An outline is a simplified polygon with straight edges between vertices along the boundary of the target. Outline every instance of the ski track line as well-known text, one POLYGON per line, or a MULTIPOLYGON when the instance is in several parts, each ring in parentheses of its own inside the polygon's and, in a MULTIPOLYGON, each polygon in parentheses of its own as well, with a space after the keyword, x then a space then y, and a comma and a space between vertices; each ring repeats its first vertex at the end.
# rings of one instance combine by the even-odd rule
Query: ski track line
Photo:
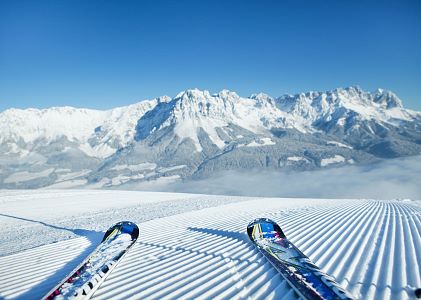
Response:
MULTIPOLYGON (((94 294, 93 299, 286 299, 298 299, 298 295, 255 247, 249 241, 245 230, 248 223, 258 217, 268 217, 278 222, 288 238, 318 266, 333 277, 358 299, 411 299, 414 287, 420 287, 421 227, 421 207, 402 201, 349 200, 324 200, 306 201, 298 199, 279 199, 263 198, 256 200, 229 204, 170 216, 138 224, 140 229, 139 240, 94 294)), ((0 299, 38 299, 80 263, 95 246, 86 238, 77 238, 43 246, 0 258, 0 299)))
MULTIPOLYGON (((417 287, 421 286, 421 262, 416 259, 420 257, 419 250, 417 254, 417 250, 421 249, 421 233, 414 224, 419 224, 414 222, 414 214, 407 214, 406 222, 405 223, 408 230, 404 230, 405 234, 405 240, 411 240, 413 247, 408 247, 407 254, 410 257, 409 262, 407 265, 407 273, 412 276, 411 282, 415 282, 417 287)), ((414 207, 409 207, 405 205, 406 212, 410 211, 414 211, 414 207)), ((420 212, 414 212, 419 213, 420 212)))
MULTIPOLYGON (((368 266, 372 257, 376 257, 377 253, 375 250, 377 245, 378 245, 377 240, 379 237, 383 224, 383 220, 385 213, 386 206, 379 203, 379 209, 377 209, 377 219, 375 222, 371 222, 370 228, 367 228, 365 232, 366 242, 359 247, 359 252, 355 255, 362 258, 358 261, 353 259, 348 266, 355 266, 355 270, 348 269, 343 276, 344 278, 348 278, 349 280, 345 282, 348 288, 351 293, 360 297, 363 284, 360 278, 366 278, 366 282, 372 282, 370 277, 368 276, 370 273, 368 266)), ((338 277, 342 276, 340 274, 338 277)))
POLYGON ((377 209, 371 214, 371 218, 365 224, 359 235, 362 240, 359 246, 356 244, 360 241, 356 238, 353 244, 349 251, 352 251, 348 256, 347 260, 342 262, 339 259, 339 263, 342 264, 342 269, 338 269, 337 273, 331 274, 335 277, 342 278, 347 278, 342 283, 344 287, 347 287, 354 295, 360 295, 358 287, 359 287, 358 278, 361 278, 367 270, 368 259, 373 255, 374 247, 375 243, 373 243, 378 235, 381 227, 381 218, 384 213, 384 208, 379 202, 376 206, 377 209), (362 257, 359 261, 352 259, 355 257, 362 257))
MULTIPOLYGON (((5 257, 0 258, 0 297, 8 298, 35 299, 39 298, 50 289, 68 273, 80 263, 84 258, 81 254, 87 249, 89 249, 90 243, 88 239, 84 238, 78 238, 57 243, 54 246, 50 245, 43 246, 5 257), (42 282, 48 278, 52 282, 42 282), (11 261, 18 263, 18 265, 14 265, 11 261)), ((91 246, 91 250, 95 249, 91 246)))
MULTIPOLYGON (((368 243, 373 231, 376 226, 368 226, 371 224, 375 224, 378 222, 372 220, 377 220, 379 216, 380 205, 376 204, 370 211, 370 214, 368 214, 364 221, 359 224, 360 228, 358 230, 356 229, 352 232, 353 236, 350 235, 346 244, 341 245, 342 249, 334 255, 335 259, 331 264, 331 274, 333 277, 346 278, 350 278, 349 270, 356 270, 358 265, 352 264, 355 262, 353 258, 356 257, 363 257, 363 251, 368 243)), ((348 280, 341 283, 345 286, 348 284, 348 280)))
POLYGON ((359 209, 354 206, 350 207, 340 207, 327 214, 322 214, 310 220, 304 219, 304 220, 308 221, 303 224, 295 224, 291 231, 286 230, 287 237, 291 236, 291 241, 299 247, 304 252, 308 251, 309 253, 313 253, 314 248, 319 248, 320 244, 327 242, 323 237, 330 237, 330 233, 335 232, 337 228, 340 228, 341 224, 347 220, 349 216, 356 212, 359 209))
POLYGON ((320 267, 323 268, 329 269, 331 274, 333 275, 339 266, 337 259, 339 255, 340 261, 344 261, 348 256, 345 251, 350 248, 352 241, 355 240, 357 234, 361 232, 361 226, 366 222, 368 217, 370 217, 374 207, 365 207, 367 209, 361 210, 353 215, 353 217, 346 219, 346 222, 342 226, 338 228, 334 234, 331 234, 331 238, 319 248, 320 252, 315 255, 315 260, 319 261, 320 267))

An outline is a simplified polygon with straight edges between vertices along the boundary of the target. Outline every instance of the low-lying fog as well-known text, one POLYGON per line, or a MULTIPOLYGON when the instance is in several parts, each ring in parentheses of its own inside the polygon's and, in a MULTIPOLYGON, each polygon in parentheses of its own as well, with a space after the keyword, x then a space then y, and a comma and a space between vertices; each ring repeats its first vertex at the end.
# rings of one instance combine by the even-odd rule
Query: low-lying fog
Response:
POLYGON ((421 199, 421 156, 400 159, 388 160, 376 164, 361 166, 348 166, 317 171, 301 172, 250 171, 230 171, 219 173, 206 180, 192 180, 166 185, 142 185, 142 189, 178 192, 252 196, 331 198, 358 198, 391 199, 401 198, 421 199))

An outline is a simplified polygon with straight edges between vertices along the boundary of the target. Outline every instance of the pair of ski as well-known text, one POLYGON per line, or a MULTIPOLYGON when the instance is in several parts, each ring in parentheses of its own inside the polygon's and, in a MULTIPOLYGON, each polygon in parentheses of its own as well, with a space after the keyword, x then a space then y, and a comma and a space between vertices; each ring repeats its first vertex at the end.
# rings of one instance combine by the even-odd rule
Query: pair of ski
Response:
MULTIPOLYGON (((286 238, 280 227, 273 221, 264 218, 255 220, 247 226, 247 232, 250 239, 302 299, 353 299, 350 295, 337 284, 331 277, 324 273, 316 266, 286 238)), ((106 232, 102 241, 98 247, 72 272, 42 299, 48 300, 57 299, 89 299, 115 267, 128 252, 136 241, 139 235, 139 230, 137 225, 131 222, 119 222, 113 226, 106 232)))

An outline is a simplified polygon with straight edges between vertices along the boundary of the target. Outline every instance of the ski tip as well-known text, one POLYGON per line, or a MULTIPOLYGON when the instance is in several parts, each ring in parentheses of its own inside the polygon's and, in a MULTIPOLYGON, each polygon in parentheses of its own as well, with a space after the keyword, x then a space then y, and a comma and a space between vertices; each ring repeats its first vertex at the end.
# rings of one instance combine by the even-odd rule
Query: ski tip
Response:
POLYGON ((103 241, 107 239, 114 230, 117 230, 123 233, 127 233, 131 235, 132 240, 137 240, 137 239, 139 235, 139 230, 138 226, 134 223, 130 221, 122 221, 117 223, 110 227, 104 235, 103 240, 103 241))
POLYGON ((418 289, 415 289, 414 293, 416 298, 421 298, 421 288, 416 288, 418 289))
POLYGON ((285 235, 278 224, 274 221, 270 219, 266 218, 257 218, 248 224, 247 229, 247 233, 251 241, 254 242, 257 240, 265 238, 285 238, 285 235))

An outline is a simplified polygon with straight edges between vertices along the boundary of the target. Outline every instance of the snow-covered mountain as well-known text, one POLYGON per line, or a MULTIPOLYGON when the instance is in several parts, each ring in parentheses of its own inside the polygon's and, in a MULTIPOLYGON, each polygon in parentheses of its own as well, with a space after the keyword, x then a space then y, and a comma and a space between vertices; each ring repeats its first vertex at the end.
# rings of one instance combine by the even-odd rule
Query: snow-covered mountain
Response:
POLYGON ((0 114, 0 144, 9 147, 10 154, 21 154, 28 153, 23 150, 35 150, 39 147, 63 139, 71 143, 77 143, 79 150, 92 157, 104 158, 110 156, 120 148, 127 146, 133 139, 135 132, 135 127, 138 120, 144 113, 153 108, 161 101, 168 101, 167 96, 155 99, 143 101, 135 104, 106 111, 83 109, 68 107, 56 107, 41 110, 35 109, 9 109, 0 114))
POLYGON ((379 89, 372 93, 363 91, 357 86, 325 92, 311 92, 274 98, 262 93, 243 98, 228 90, 213 94, 195 89, 182 92, 172 99, 166 96, 106 111, 58 107, 43 110, 31 109, 24 110, 10 109, 0 113, 0 181, 2 187, 37 187, 55 184, 59 186, 79 185, 110 186, 155 180, 164 181, 195 177, 205 177, 222 170, 259 168, 309 170, 335 165, 370 162, 379 159, 419 154, 421 150, 421 113, 404 108, 400 99, 392 92, 379 89))

